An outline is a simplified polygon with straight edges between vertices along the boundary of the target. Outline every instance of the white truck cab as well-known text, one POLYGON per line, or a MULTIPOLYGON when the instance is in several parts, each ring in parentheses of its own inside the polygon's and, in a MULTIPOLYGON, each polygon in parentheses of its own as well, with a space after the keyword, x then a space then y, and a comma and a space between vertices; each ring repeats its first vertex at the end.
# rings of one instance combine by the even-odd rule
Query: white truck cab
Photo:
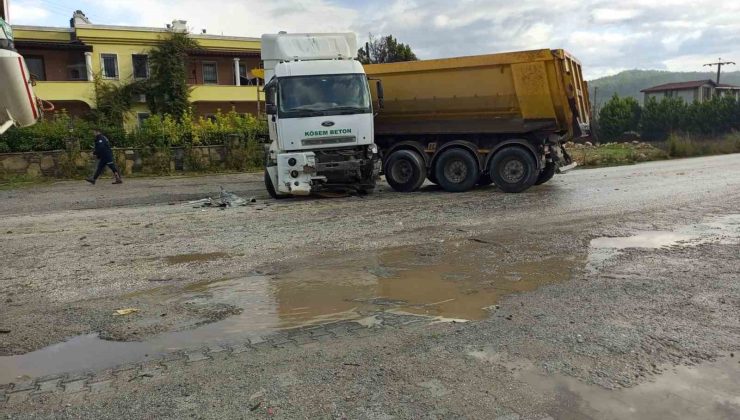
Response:
POLYGON ((262 35, 262 59, 264 64, 266 107, 271 144, 266 159, 265 182, 268 192, 275 198, 307 194, 324 190, 353 190, 369 193, 374 187, 380 171, 380 162, 374 141, 373 122, 373 106, 366 75, 362 66, 356 59, 357 44, 354 33, 330 34, 280 34, 262 35))
POLYGON ((27 68, 23 57, 15 51, 13 43, 13 33, 10 25, 0 18, 0 135, 13 126, 25 127, 33 124, 41 117, 41 111, 33 91, 31 76, 27 68))

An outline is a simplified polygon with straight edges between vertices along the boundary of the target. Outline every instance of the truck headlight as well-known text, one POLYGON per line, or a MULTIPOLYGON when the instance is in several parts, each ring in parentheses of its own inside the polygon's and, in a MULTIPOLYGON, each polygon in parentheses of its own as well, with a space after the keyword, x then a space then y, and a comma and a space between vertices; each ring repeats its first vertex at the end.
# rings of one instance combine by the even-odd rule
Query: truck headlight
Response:
POLYGON ((366 153, 368 158, 372 158, 378 152, 378 148, 376 144, 370 144, 372 145, 368 146, 366 153))

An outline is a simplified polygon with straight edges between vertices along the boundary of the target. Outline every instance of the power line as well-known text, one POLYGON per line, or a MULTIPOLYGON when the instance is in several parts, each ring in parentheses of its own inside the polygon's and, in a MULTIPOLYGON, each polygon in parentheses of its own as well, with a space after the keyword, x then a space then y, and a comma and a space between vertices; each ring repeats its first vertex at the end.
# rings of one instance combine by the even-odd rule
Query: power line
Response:
POLYGON ((736 65, 736 63, 734 62, 728 61, 724 61, 724 63, 720 57, 717 62, 713 63, 704 64, 705 67, 712 67, 717 66, 717 79, 716 83, 720 85, 720 79, 722 66, 729 65, 736 65))

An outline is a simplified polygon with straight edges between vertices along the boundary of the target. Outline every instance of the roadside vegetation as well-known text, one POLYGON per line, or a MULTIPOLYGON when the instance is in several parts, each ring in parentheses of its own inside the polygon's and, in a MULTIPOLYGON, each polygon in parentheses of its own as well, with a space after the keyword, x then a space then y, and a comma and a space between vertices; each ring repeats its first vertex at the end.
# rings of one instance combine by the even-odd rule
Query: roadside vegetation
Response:
POLYGON ((740 130, 740 100, 727 96, 715 97, 708 101, 688 103, 679 98, 665 98, 660 101, 652 98, 642 106, 633 98, 614 95, 600 110, 594 121, 594 133, 597 140, 603 142, 617 141, 627 133, 637 133, 642 140, 654 142, 664 142, 674 135, 687 136, 697 139, 716 139, 740 130))
POLYGON ((670 157, 666 151, 653 145, 640 142, 610 143, 598 145, 593 145, 589 142, 584 144, 570 142, 565 145, 567 151, 580 167, 596 167, 625 165, 643 162, 668 159, 670 157))

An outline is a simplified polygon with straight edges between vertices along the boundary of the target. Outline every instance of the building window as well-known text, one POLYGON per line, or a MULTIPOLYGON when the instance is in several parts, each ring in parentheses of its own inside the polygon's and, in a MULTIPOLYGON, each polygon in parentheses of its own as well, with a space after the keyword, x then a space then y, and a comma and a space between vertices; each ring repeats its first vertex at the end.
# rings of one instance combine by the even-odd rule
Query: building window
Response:
POLYGON ((712 92, 710 87, 704 87, 702 88, 703 92, 703 100, 706 101, 710 100, 712 97, 712 92))
POLYGON ((43 57, 37 56, 26 56, 25 61, 29 72, 34 79, 42 81, 46 80, 44 60, 43 57))
POLYGON ((102 74, 104 78, 117 79, 119 76, 118 70, 117 55, 113 54, 101 54, 101 60, 102 74))
POLYGON ((148 56, 146 55, 134 54, 136 55, 132 55, 133 69, 133 75, 135 79, 146 79, 149 77, 149 73, 148 56))
POLYGON ((203 84, 218 84, 218 68, 216 62, 202 62, 203 84))
POLYGON ((146 120, 150 117, 150 113, 139 112, 141 113, 137 113, 138 126, 141 127, 142 127, 143 124, 145 120, 146 120))

